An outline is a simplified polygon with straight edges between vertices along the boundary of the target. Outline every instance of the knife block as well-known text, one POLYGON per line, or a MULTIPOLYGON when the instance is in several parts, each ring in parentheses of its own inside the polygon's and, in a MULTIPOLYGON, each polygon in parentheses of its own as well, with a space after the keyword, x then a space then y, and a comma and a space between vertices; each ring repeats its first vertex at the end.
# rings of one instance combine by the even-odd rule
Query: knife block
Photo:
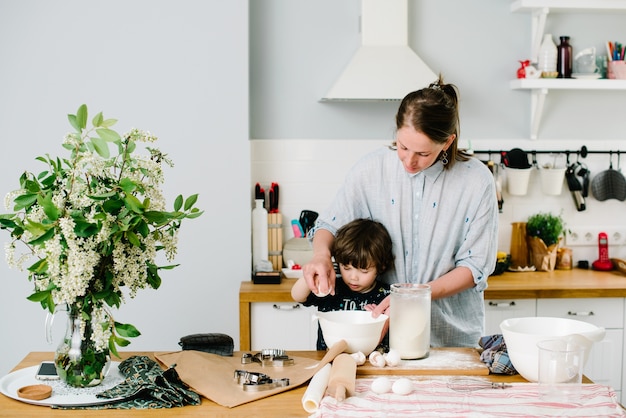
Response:
POLYGON ((283 239, 282 218, 282 214, 276 212, 276 213, 268 213, 268 254, 269 260, 272 264, 274 271, 280 271, 283 266, 283 259, 282 255, 283 239))

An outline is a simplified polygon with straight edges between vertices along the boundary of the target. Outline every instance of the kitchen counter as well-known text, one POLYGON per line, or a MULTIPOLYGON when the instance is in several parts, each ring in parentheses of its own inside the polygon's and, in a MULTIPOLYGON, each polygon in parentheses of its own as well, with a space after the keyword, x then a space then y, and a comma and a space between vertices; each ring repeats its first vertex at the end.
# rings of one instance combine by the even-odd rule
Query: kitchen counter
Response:
MULTIPOLYGON (((488 281, 488 287, 484 293, 485 299, 526 299, 549 298, 587 298, 610 297, 626 297, 626 277, 617 271, 603 272, 591 270, 573 269, 571 270, 557 270, 550 272, 507 272, 498 276, 491 276, 488 281)), ((292 302, 290 291, 296 280, 283 278, 280 284, 259 285, 246 280, 241 283, 239 295, 240 331, 240 350, 250 350, 251 340, 251 334, 250 307, 252 303, 265 302, 292 302)))

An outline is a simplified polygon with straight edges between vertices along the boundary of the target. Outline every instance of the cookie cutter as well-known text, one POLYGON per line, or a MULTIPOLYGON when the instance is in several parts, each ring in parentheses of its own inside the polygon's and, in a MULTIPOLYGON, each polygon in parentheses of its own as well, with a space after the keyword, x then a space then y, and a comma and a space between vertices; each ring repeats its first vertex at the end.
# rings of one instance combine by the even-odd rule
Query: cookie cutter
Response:
POLYGON ((243 353, 241 361, 242 364, 250 364, 254 362, 261 364, 263 366, 279 367, 286 366, 290 366, 294 364, 294 359, 290 358, 283 349, 265 349, 260 352, 255 354, 249 353, 243 353))
POLYGON ((263 373, 255 372, 251 372, 244 370, 235 370, 234 374, 234 378, 237 383, 241 385, 243 390, 249 392, 254 392, 289 386, 290 383, 289 378, 273 379, 269 376, 263 373))

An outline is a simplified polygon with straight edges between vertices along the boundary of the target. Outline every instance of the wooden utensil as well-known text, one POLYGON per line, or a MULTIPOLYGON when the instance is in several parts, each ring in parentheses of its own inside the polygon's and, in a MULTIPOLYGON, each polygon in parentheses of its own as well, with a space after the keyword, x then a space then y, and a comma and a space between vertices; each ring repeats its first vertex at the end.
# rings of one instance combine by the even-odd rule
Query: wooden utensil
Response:
POLYGON ((353 357, 346 353, 342 353, 335 358, 332 364, 328 386, 327 393, 338 401, 342 401, 347 397, 354 395, 356 380, 356 362, 353 357))

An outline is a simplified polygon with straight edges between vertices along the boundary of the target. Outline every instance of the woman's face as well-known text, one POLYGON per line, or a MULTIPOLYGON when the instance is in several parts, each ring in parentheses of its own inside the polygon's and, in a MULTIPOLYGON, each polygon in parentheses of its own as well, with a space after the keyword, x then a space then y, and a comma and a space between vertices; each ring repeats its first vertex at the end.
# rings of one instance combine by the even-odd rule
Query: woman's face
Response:
POLYGON ((426 169, 434 164, 442 150, 447 148, 454 138, 453 134, 450 140, 443 144, 436 143, 422 133, 409 126, 405 126, 397 131, 396 136, 397 154, 407 172, 413 174, 417 173, 426 169))
POLYGON ((370 267, 366 269, 361 269, 353 267, 351 264, 346 265, 342 264, 339 264, 340 271, 344 282, 353 292, 365 292, 371 289, 377 275, 377 271, 375 267, 370 267))

